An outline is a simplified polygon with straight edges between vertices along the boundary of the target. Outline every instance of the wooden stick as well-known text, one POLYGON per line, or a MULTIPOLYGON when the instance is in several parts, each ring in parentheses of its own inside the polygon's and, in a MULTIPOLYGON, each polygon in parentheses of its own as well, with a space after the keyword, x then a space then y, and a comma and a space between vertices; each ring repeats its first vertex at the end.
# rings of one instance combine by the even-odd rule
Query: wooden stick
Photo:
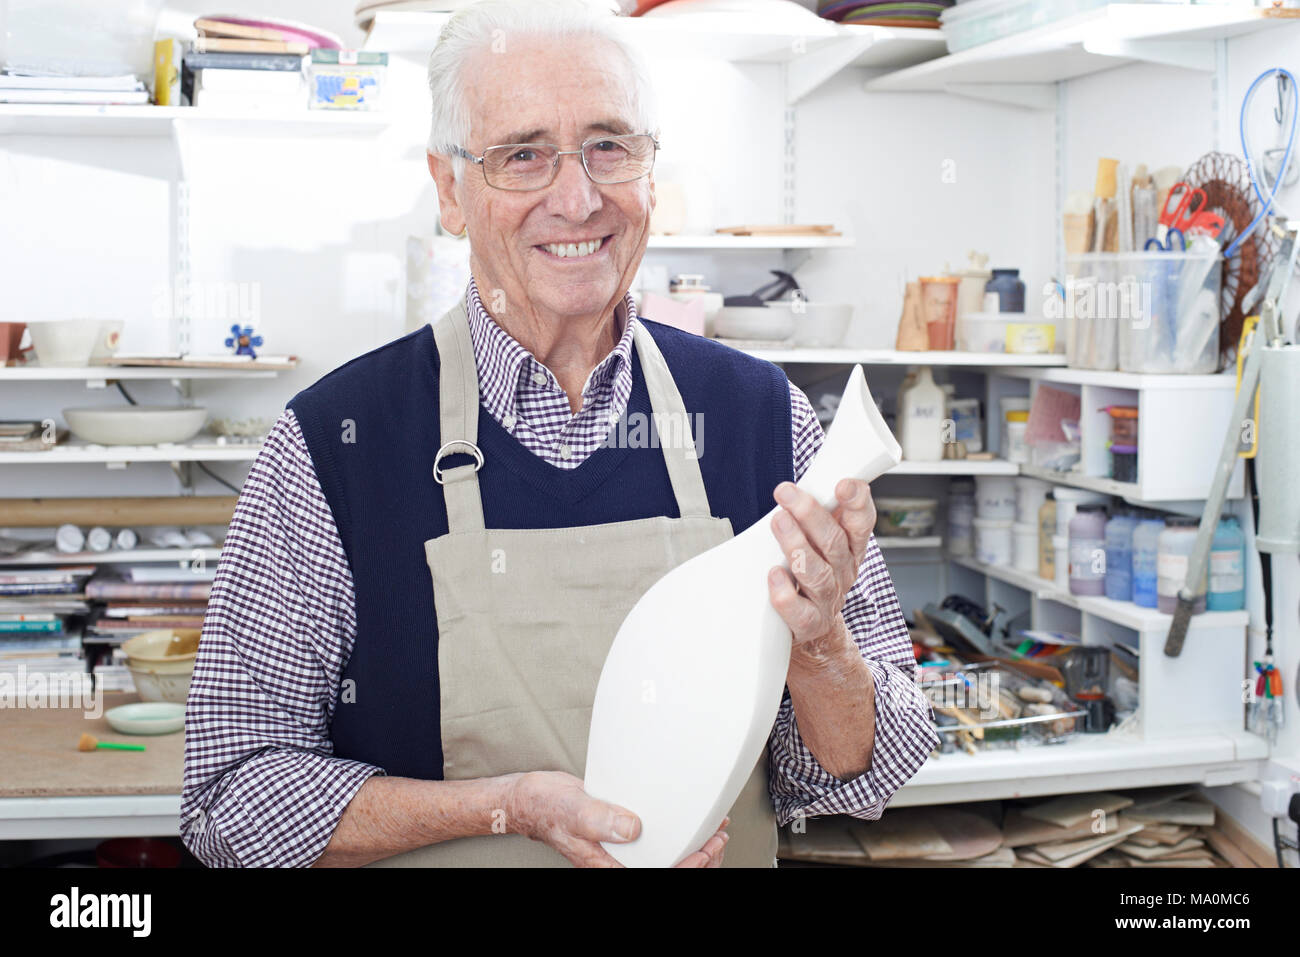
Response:
POLYGON ((84 526, 101 525, 111 527, 158 526, 229 525, 237 500, 236 496, 213 496, 195 497, 182 497, 57 498, 0 499, 0 527, 35 527, 56 526, 67 523, 84 526))

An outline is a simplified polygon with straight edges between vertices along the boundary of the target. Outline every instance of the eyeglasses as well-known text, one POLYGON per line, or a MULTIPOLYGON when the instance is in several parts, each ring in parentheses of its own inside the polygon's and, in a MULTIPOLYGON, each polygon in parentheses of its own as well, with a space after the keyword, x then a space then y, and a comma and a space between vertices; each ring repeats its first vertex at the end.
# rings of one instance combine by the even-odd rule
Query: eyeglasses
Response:
POLYGON ((475 156, 462 147, 454 147, 452 152, 481 166, 488 186, 504 190, 529 191, 545 188, 555 179, 560 157, 566 155, 580 155, 587 175, 595 184, 611 185, 633 181, 647 175, 653 167, 655 154, 660 145, 651 134, 622 134, 597 137, 585 141, 578 150, 565 151, 550 143, 507 144, 490 147, 480 156, 475 156))

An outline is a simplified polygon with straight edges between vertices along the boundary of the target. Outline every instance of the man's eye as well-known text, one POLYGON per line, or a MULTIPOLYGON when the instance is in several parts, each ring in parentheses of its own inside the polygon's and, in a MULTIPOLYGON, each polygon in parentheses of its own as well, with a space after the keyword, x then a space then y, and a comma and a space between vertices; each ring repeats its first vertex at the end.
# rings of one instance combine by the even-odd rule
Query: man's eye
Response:
POLYGON ((598 151, 614 151, 622 148, 622 145, 616 141, 610 140, 596 142, 592 144, 592 148, 598 151))
POLYGON ((526 162, 533 161, 536 157, 536 153, 532 150, 518 150, 509 157, 511 161, 526 162))

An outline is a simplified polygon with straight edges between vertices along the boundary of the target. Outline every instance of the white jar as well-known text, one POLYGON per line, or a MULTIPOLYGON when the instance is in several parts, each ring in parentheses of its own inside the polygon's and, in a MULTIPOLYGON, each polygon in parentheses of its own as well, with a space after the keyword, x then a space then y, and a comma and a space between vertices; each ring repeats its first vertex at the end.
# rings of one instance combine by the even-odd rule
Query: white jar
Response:
POLYGON ((1052 488, 1051 483, 1031 476, 1020 476, 1015 479, 1016 491, 1016 520, 1021 523, 1037 524, 1039 511, 1046 499, 1046 495, 1052 488))
POLYGON ((1012 530, 1013 522, 1009 519, 994 519, 975 517, 973 521, 975 536, 975 558, 983 564, 1005 567, 1011 567, 1013 560, 1013 539, 1012 530))
POLYGON ((1068 535, 1057 534, 1052 537, 1054 556, 1055 583, 1060 589, 1068 591, 1069 585, 1069 542, 1068 535))
POLYGON ((1017 512, 1016 485, 1014 476, 981 475, 976 477, 976 516, 980 518, 1011 521, 1015 519, 1017 512))
POLYGON ((973 520, 975 512, 975 498, 971 495, 953 494, 949 499, 947 528, 949 554, 956 556, 970 556, 974 551, 973 528, 973 520))
POLYGON ((1028 422, 1008 419, 1004 424, 1003 447, 1002 445, 1003 456, 1007 461, 1019 464, 1028 464, 1030 460, 1030 450, 1026 439, 1028 422))
POLYGON ((1013 535, 1013 564, 1016 569, 1036 574, 1038 569, 1038 528, 1036 523, 1027 523, 1015 522, 1012 527, 1013 535))

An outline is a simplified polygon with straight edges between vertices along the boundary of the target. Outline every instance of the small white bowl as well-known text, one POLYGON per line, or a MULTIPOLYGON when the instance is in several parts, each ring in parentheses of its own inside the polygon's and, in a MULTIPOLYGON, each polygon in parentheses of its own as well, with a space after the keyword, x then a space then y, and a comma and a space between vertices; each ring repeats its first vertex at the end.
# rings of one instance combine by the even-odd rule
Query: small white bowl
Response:
POLYGON ((142 702, 128 704, 113 708, 105 712, 104 717, 112 728, 121 734, 136 735, 158 735, 172 733, 184 729, 185 705, 180 703, 162 702, 142 702))
POLYGON ((191 438, 201 430, 207 418, 207 410, 203 408, 148 406, 132 406, 127 408, 114 407, 76 408, 63 409, 62 414, 73 434, 87 442, 104 445, 119 445, 138 446, 180 442, 191 438))
POLYGON ((86 366, 101 337, 103 324, 100 320, 80 319, 65 319, 67 320, 29 321, 28 326, 35 354, 42 367, 82 367, 86 366))
POLYGON ((745 306, 723 306, 713 318, 713 329, 716 336, 727 339, 748 340, 786 340, 794 333, 796 317, 788 301, 775 304, 757 307, 745 306))
POLYGON ((850 304, 808 302, 803 304, 803 313, 795 313, 793 334, 794 344, 801 347, 818 348, 833 348, 842 344, 848 331, 854 307, 850 304))

